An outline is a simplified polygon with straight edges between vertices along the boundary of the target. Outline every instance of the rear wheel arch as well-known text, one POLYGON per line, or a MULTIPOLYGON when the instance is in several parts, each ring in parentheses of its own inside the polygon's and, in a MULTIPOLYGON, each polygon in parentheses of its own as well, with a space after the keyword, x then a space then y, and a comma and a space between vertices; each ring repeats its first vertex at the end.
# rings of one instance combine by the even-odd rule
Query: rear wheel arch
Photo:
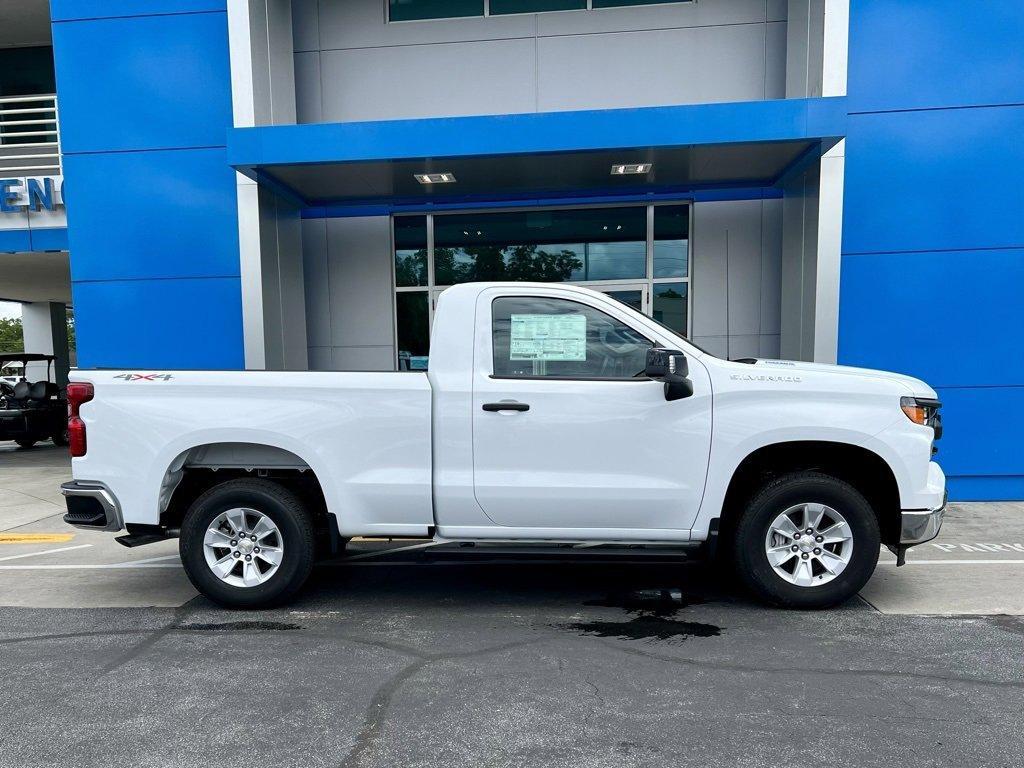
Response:
POLYGON ((313 519, 320 555, 325 556, 335 552, 344 545, 339 538, 337 520, 328 510, 325 494, 318 475, 303 458, 288 450, 272 445, 247 442, 217 442, 193 446, 180 452, 166 469, 161 480, 159 495, 159 527, 171 530, 179 529, 186 514, 194 502, 211 489, 234 480, 247 479, 263 479, 279 484, 299 498, 313 519))

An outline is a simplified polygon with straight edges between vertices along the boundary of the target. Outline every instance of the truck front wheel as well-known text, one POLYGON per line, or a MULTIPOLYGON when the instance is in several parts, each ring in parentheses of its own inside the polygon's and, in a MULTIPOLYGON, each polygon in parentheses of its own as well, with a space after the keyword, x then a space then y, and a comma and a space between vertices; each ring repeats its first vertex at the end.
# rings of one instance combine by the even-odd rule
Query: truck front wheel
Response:
POLYGON ((280 484, 262 479, 237 479, 220 484, 203 493, 189 508, 182 525, 179 545, 182 561, 190 581, 204 595, 223 606, 237 608, 262 608, 285 602, 303 586, 313 567, 316 549, 313 523, 308 512, 298 497, 280 484))
POLYGON ((873 509, 861 493, 844 481, 818 472, 799 472, 774 479, 755 494, 740 517, 735 529, 734 561, 740 578, 753 593, 765 601, 784 607, 810 609, 825 608, 846 600, 858 592, 872 575, 878 560, 880 543, 879 525, 873 509))

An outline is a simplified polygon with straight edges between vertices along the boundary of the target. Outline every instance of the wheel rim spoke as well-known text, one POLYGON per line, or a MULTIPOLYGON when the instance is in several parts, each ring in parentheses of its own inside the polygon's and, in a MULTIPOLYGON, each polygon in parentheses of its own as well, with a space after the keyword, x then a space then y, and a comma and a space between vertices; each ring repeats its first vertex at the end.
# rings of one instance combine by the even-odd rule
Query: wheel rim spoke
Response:
POLYGON ((266 515, 261 515, 256 524, 252 527, 251 534, 256 536, 259 542, 271 534, 276 532, 277 528, 266 515))
POLYGON ((792 585, 808 588, 826 584, 840 575, 850 561, 854 545, 852 529, 839 511, 823 503, 808 502, 789 507, 778 514, 768 527, 765 539, 765 557, 776 575, 792 585))
POLYGON ((221 548, 231 548, 231 537, 218 528, 209 528, 204 537, 204 541, 205 545, 221 548))
POLYGON ((233 509, 226 513, 227 521, 234 532, 238 534, 243 534, 247 532, 245 517, 245 510, 241 509, 233 509))
POLYGON ((282 550, 277 547, 260 547, 260 551, 255 556, 263 560, 269 564, 275 566, 280 564, 282 555, 282 550))
POLYGON ((777 567, 782 565, 797 555, 791 549, 789 544, 768 549, 768 558, 773 567, 777 567))
POLYGON ((794 583, 800 586, 809 586, 813 583, 814 579, 810 560, 801 559, 797 564, 793 574, 794 579, 794 583))
POLYGON ((826 510, 825 505, 809 503, 804 505, 803 514, 803 519, 804 529, 810 529, 815 532, 820 524, 826 510))
POLYGON ((209 566, 219 578, 226 579, 231 571, 233 570, 237 561, 231 553, 228 554, 209 566))
POLYGON ((284 555, 284 542, 279 528, 269 516, 255 510, 246 508, 233 508, 220 513, 210 523, 204 535, 203 553, 208 566, 217 578, 234 587, 249 588, 262 584, 272 578, 282 563, 284 555))
POLYGON ((772 525, 771 530, 776 533, 791 540, 798 531, 797 527, 787 515, 780 515, 772 525))
POLYGON ((838 522, 818 534, 823 536, 823 544, 831 544, 842 543, 851 539, 852 535, 846 522, 838 522))

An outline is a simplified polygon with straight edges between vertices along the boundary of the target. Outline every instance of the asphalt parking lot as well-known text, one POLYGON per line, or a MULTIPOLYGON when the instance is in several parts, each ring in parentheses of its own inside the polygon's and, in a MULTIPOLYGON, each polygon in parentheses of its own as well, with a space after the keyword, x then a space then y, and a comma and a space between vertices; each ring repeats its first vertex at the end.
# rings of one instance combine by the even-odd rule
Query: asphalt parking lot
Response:
POLYGON ((47 447, 24 451, 0 446, 0 765, 447 766, 849 765, 1019 765, 1024 763, 1024 504, 952 504, 941 538, 910 553, 908 566, 896 570, 888 552, 862 596, 831 612, 775 612, 750 603, 703 564, 656 561, 636 555, 572 552, 546 559, 459 548, 357 541, 348 559, 322 564, 297 604, 270 612, 223 611, 195 594, 181 570, 174 541, 128 550, 105 536, 66 528, 58 485, 69 475, 64 451, 47 447))

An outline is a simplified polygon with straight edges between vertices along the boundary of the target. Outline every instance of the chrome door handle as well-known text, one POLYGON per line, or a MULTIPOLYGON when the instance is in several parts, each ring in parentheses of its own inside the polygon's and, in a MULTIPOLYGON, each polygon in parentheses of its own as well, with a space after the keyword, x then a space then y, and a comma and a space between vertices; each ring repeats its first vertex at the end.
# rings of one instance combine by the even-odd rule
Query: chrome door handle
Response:
POLYGON ((511 411, 525 412, 530 409, 530 405, 514 401, 504 401, 495 403, 487 403, 483 404, 482 409, 488 412, 511 411))

